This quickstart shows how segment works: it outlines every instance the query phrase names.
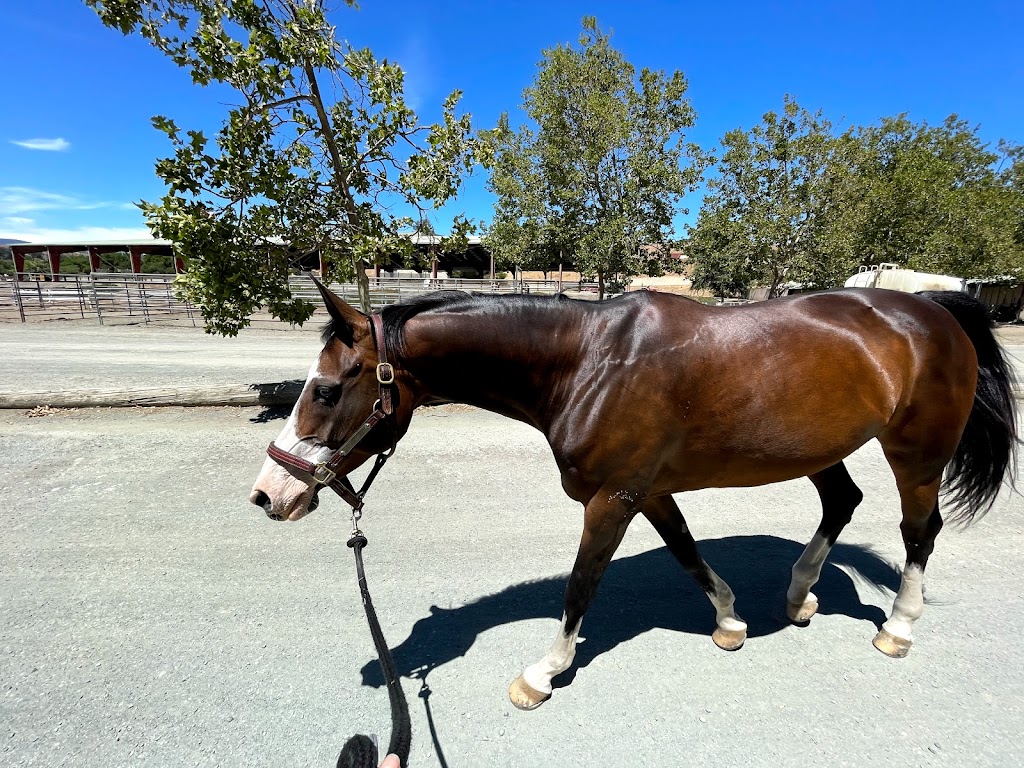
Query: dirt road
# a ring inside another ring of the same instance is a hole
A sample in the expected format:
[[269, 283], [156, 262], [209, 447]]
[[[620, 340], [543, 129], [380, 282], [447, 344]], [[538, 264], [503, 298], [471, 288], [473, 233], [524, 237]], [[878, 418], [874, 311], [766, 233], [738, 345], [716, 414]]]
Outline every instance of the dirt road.
[[[789, 568], [817, 524], [818, 502], [809, 482], [681, 495], [679, 500], [710, 564], [733, 586], [751, 637], [741, 651], [726, 654], [712, 645], [713, 611], [642, 519], [632, 526], [584, 624], [576, 665], [540, 710], [524, 714], [509, 705], [505, 686], [546, 649], [558, 625], [565, 572], [572, 566], [582, 511], [562, 494], [552, 459], [540, 435], [523, 425], [467, 408], [423, 412], [371, 493], [365, 524], [369, 581], [412, 706], [415, 766], [546, 766], [1015, 765], [1024, 711], [1024, 672], [1019, 662], [1024, 625], [1024, 572], [1017, 566], [1024, 537], [1024, 500], [1004, 496], [990, 515], [967, 532], [943, 531], [928, 570], [929, 601], [909, 658], [898, 661], [881, 656], [869, 642], [891, 603], [901, 551], [895, 485], [874, 443], [854, 455], [848, 465], [867, 496], [816, 587], [822, 610], [806, 629], [787, 625], [781, 608]], [[347, 520], [333, 499], [299, 524], [272, 523], [244, 497], [280, 424], [257, 409], [163, 409], [73, 411], [31, 420], [21, 412], [0, 412], [2, 532], [0, 536], [0, 764], [11, 766], [116, 766], [333, 765], [344, 739], [356, 731], [388, 733], [389, 715], [346, 549]], [[425, 678], [438, 741], [432, 741], [421, 685]]]

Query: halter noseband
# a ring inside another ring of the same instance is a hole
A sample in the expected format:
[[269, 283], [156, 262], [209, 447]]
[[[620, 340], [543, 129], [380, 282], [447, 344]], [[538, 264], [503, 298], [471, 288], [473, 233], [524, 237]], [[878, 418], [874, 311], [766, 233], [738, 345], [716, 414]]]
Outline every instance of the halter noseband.
[[395, 382], [395, 369], [387, 359], [386, 344], [382, 319], [379, 313], [370, 314], [370, 331], [379, 356], [376, 371], [380, 397], [375, 403], [371, 414], [353, 434], [325, 461], [315, 464], [299, 456], [279, 448], [274, 442], [269, 443], [267, 454], [281, 465], [310, 475], [318, 485], [330, 488], [352, 507], [354, 515], [358, 515], [363, 506], [363, 498], [382, 466], [394, 452], [397, 436], [389, 449], [378, 454], [374, 465], [359, 491], [355, 490], [346, 475], [338, 476], [337, 471], [342, 462], [373, 428], [380, 422], [393, 415], [394, 410], [392, 388]]

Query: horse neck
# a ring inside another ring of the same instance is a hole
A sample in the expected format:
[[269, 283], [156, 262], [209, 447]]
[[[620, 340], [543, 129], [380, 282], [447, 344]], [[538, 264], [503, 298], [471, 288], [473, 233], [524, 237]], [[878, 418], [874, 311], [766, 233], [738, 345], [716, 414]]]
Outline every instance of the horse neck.
[[575, 368], [579, 357], [580, 316], [552, 301], [549, 306], [541, 303], [497, 304], [492, 307], [483, 306], [468, 312], [427, 313], [411, 318], [405, 326], [405, 354], [402, 363], [418, 382], [417, 404], [437, 399], [469, 404], [521, 420], [544, 430], [549, 414], [558, 409], [560, 385]]

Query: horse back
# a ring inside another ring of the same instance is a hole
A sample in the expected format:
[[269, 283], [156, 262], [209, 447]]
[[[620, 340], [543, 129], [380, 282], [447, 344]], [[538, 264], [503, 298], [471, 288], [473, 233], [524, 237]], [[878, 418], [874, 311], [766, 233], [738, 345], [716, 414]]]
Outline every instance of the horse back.
[[919, 296], [876, 289], [855, 289], [796, 296], [732, 308], [711, 307], [673, 295], [652, 293], [605, 304], [590, 317], [579, 367], [572, 371], [574, 400], [551, 434], [553, 448], [562, 440], [569, 465], [577, 461], [591, 465], [595, 475], [614, 471], [614, 466], [644, 466], [668, 478], [668, 492], [718, 485], [753, 485], [809, 474], [837, 462], [875, 436], [913, 399], [941, 398], [947, 389], [970, 385], [978, 367], [972, 345], [948, 311]]

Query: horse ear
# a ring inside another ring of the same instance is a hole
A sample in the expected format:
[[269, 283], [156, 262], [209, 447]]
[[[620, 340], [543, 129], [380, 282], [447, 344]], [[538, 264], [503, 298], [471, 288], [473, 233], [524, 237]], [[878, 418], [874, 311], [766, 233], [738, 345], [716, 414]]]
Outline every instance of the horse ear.
[[365, 315], [350, 305], [331, 291], [315, 276], [310, 275], [325, 302], [326, 308], [334, 323], [347, 327], [350, 332], [362, 326], [366, 319]]

